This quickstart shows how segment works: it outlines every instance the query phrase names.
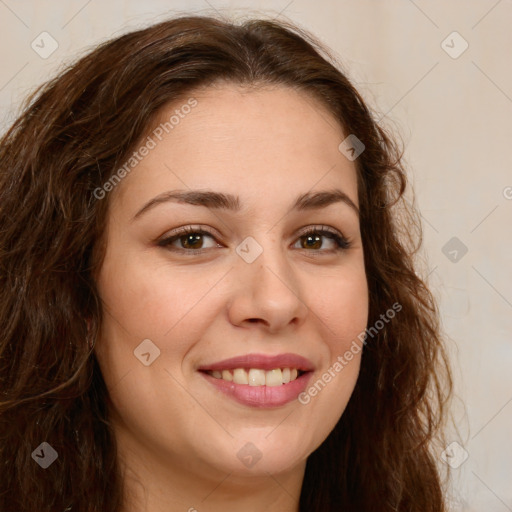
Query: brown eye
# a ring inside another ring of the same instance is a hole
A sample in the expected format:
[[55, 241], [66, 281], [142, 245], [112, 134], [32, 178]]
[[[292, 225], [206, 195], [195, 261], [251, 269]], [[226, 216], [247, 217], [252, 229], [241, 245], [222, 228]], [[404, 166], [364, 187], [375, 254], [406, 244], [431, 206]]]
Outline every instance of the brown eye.
[[[201, 229], [196, 229], [188, 227], [188, 228], [180, 230], [179, 232], [158, 242], [159, 246], [170, 248], [172, 250], [179, 251], [202, 252], [201, 249], [205, 249], [204, 245], [205, 241], [205, 237], [215, 240], [212, 234]], [[215, 247], [215, 243], [209, 247]]]
[[[216, 242], [215, 237], [211, 233], [200, 228], [187, 227], [164, 239], [158, 242], [159, 246], [166, 247], [173, 251], [187, 253], [192, 255], [201, 254], [209, 249], [222, 246]], [[314, 253], [331, 253], [346, 249], [350, 246], [350, 242], [340, 233], [323, 228], [321, 229], [310, 229], [302, 234], [296, 241], [301, 245], [295, 248], [309, 250]], [[211, 239], [213, 244], [205, 248], [205, 237]], [[330, 243], [331, 247], [324, 247]]]
[[[347, 249], [350, 245], [349, 241], [342, 235], [336, 232], [324, 229], [311, 229], [299, 237], [298, 242], [300, 242], [300, 249], [311, 249], [314, 251], [327, 252], [331, 252], [339, 250]], [[334, 246], [329, 249], [323, 248], [324, 243], [324, 239], [328, 239], [329, 241], [334, 243]]]
[[304, 243], [303, 244], [303, 248], [305, 248], [320, 249], [322, 245], [322, 237], [317, 235], [313, 236], [314, 235], [305, 235], [307, 236], [302, 236], [301, 239]]
[[184, 249], [198, 249], [202, 248], [202, 240], [203, 234], [189, 234], [178, 237]]

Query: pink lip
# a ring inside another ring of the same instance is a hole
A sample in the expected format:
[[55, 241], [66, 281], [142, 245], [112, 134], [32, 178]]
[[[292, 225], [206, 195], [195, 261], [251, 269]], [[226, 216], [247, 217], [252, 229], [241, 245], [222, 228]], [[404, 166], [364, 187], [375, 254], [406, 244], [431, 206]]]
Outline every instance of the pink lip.
[[266, 408], [282, 406], [296, 399], [300, 393], [304, 391], [313, 372], [308, 372], [303, 374], [294, 381], [278, 386], [252, 386], [244, 384], [235, 384], [235, 383], [216, 378], [202, 371], [201, 374], [213, 385], [219, 390], [232, 398], [241, 404], [253, 407]]
[[[284, 405], [296, 399], [305, 389], [314, 369], [312, 362], [301, 356], [291, 353], [279, 354], [281, 355], [270, 356], [262, 354], [248, 354], [201, 366], [197, 368], [203, 377], [220, 391], [242, 404], [254, 407], [276, 407]], [[279, 386], [251, 386], [247, 384], [238, 384], [213, 377], [206, 371], [213, 371], [232, 370], [237, 368], [270, 370], [278, 368], [293, 368], [306, 372], [293, 381]]]
[[202, 365], [197, 369], [201, 371], [214, 370], [218, 371], [241, 368], [247, 369], [256, 368], [266, 370], [270, 370], [278, 368], [296, 368], [297, 370], [308, 371], [315, 370], [312, 362], [305, 358], [296, 354], [291, 353], [279, 354], [281, 355], [270, 356], [262, 354], [248, 354], [228, 359], [210, 364]]

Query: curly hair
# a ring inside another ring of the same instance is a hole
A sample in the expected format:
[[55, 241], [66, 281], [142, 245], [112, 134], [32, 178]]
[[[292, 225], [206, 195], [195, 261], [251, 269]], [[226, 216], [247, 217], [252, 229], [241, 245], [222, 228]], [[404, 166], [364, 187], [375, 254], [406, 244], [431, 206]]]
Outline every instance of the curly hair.
[[[120, 511], [123, 504], [123, 482], [119, 471], [116, 443], [109, 417], [109, 395], [93, 350], [86, 342], [89, 333], [97, 337], [102, 323], [102, 302], [94, 281], [105, 253], [104, 234], [110, 198], [99, 200], [93, 192], [110, 178], [143, 138], [163, 107], [197, 88], [222, 80], [247, 86], [284, 85], [310, 94], [328, 108], [347, 133], [356, 134], [366, 148], [356, 161], [360, 219], [369, 296], [369, 326], [379, 319], [379, 314], [397, 301], [402, 307], [398, 320], [386, 324], [366, 345], [356, 386], [342, 417], [324, 442], [309, 456], [300, 497], [300, 511], [445, 512], [443, 479], [432, 449], [435, 439], [442, 439], [445, 414], [452, 389], [452, 377], [439, 326], [439, 313], [433, 295], [415, 270], [415, 256], [421, 244], [421, 227], [416, 209], [403, 196], [408, 189], [402, 151], [392, 135], [379, 125], [360, 95], [330, 53], [311, 34], [289, 22], [252, 19], [239, 24], [209, 16], [182, 16], [125, 34], [101, 44], [34, 91], [23, 105], [22, 113], [0, 140], [0, 508], [2, 512]], [[43, 471], [31, 454], [44, 440], [58, 452], [58, 461]]]

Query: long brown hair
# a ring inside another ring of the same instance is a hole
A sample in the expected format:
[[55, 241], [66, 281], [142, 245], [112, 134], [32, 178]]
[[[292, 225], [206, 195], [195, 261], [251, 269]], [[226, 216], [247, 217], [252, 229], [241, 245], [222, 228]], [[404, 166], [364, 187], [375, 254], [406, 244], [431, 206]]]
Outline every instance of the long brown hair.
[[[115, 440], [109, 420], [109, 396], [93, 351], [88, 344], [88, 320], [93, 337], [99, 333], [103, 308], [94, 280], [104, 254], [103, 236], [110, 198], [99, 199], [94, 193], [122, 166], [164, 106], [200, 87], [222, 80], [243, 85], [279, 84], [305, 91], [325, 105], [348, 134], [355, 134], [366, 147], [356, 161], [361, 226], [370, 300], [369, 326], [396, 302], [403, 306], [395, 321], [387, 323], [364, 347], [358, 381], [344, 414], [324, 443], [308, 459], [300, 500], [300, 511], [444, 512], [443, 483], [431, 443], [439, 437], [452, 385], [447, 358], [440, 336], [437, 307], [430, 291], [415, 271], [412, 259], [422, 240], [417, 211], [405, 201], [406, 177], [402, 166], [403, 152], [390, 134], [376, 122], [365, 102], [329, 53], [310, 34], [286, 21], [251, 20], [238, 24], [204, 16], [182, 16], [107, 41], [34, 92], [26, 102], [22, 113], [0, 141], [0, 506], [2, 512], [120, 511], [123, 496]], [[59, 456], [46, 470], [35, 463], [33, 451], [46, 441]]]

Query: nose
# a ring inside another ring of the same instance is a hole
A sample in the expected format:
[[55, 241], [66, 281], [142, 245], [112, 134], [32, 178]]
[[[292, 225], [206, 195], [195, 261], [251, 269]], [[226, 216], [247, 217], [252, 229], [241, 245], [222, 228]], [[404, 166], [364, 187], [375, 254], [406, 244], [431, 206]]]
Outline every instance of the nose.
[[276, 333], [290, 326], [295, 328], [303, 322], [308, 313], [308, 308], [303, 299], [299, 277], [290, 264], [286, 250], [275, 246], [271, 248], [267, 246], [254, 262], [248, 263], [241, 258], [238, 259], [232, 272], [233, 290], [228, 312], [231, 323], [237, 326], [247, 326], [255, 323], [261, 324], [268, 333]]

